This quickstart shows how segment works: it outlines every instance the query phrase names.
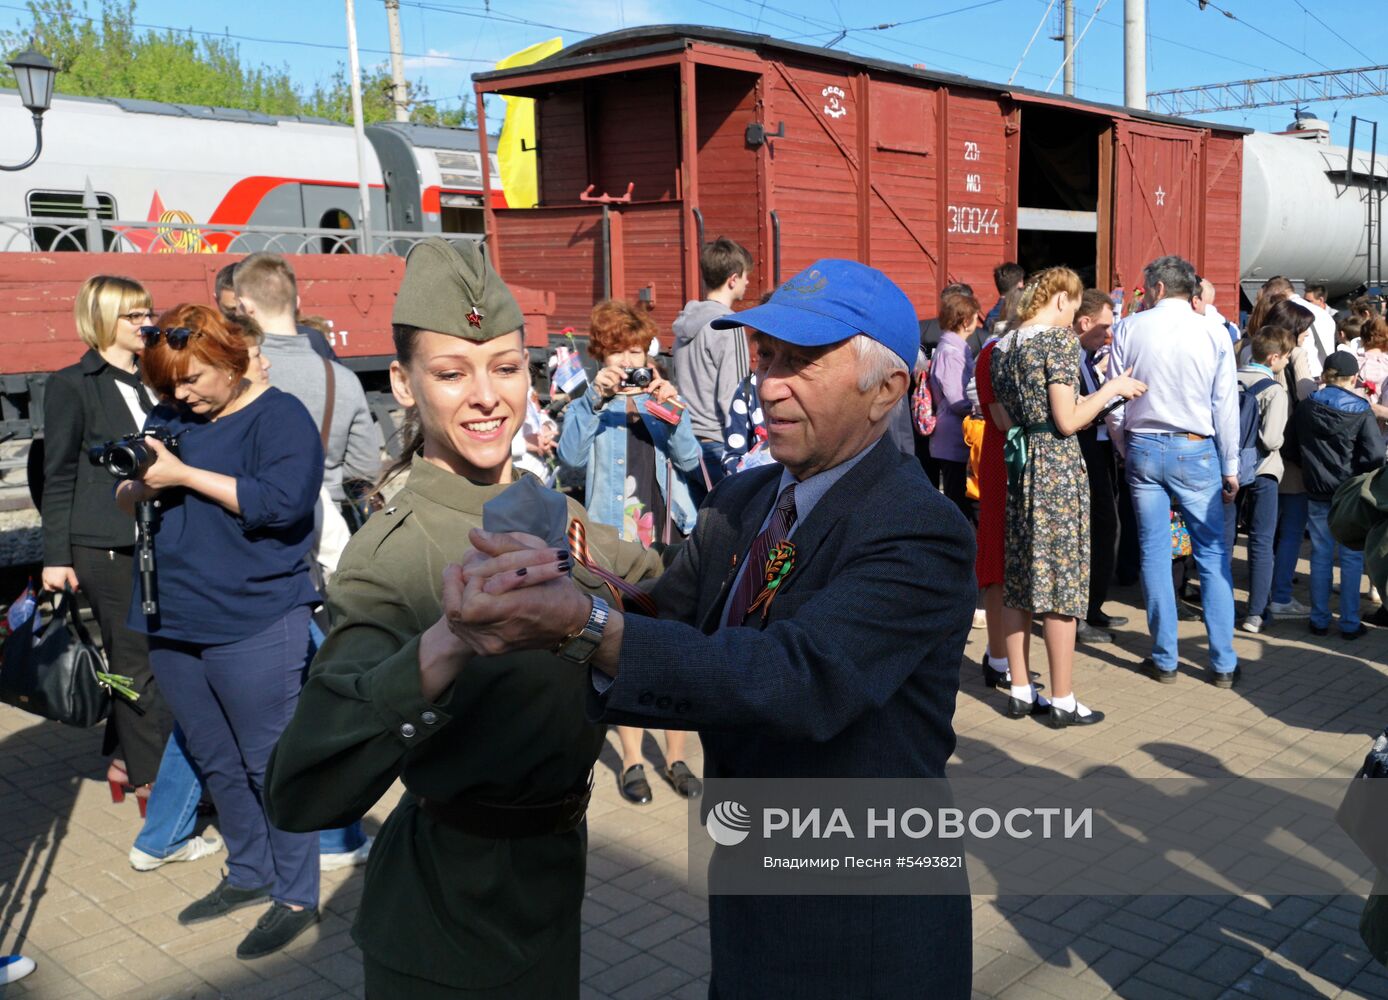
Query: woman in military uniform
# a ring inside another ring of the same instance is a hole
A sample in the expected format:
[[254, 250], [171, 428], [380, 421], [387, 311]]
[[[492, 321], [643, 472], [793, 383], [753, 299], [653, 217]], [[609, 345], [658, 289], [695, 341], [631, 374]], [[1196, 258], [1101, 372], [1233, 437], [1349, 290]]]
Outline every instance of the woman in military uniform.
[[[266, 782], [270, 815], [284, 829], [306, 831], [341, 826], [364, 815], [399, 776], [408, 790], [379, 833], [371, 853], [354, 938], [363, 951], [368, 997], [562, 998], [578, 994], [579, 916], [584, 886], [586, 832], [582, 818], [604, 729], [586, 721], [584, 703], [589, 670], [551, 652], [477, 657], [443, 616], [445, 586], [462, 586], [459, 565], [470, 550], [469, 529], [482, 526], [482, 506], [512, 484], [511, 441], [524, 419], [529, 381], [519, 306], [474, 243], [458, 247], [434, 237], [411, 252], [393, 316], [397, 357], [391, 368], [393, 394], [412, 413], [406, 457], [387, 477], [408, 466], [408, 484], [351, 539], [328, 594], [333, 627], [313, 665], [295, 717], [277, 745]], [[568, 517], [585, 526], [589, 561], [631, 582], [659, 572], [659, 558], [586, 520], [582, 506], [568, 502]], [[595, 616], [608, 592], [577, 553], [572, 575], [594, 595]], [[556, 550], [556, 563], [567, 569], [569, 551]]]

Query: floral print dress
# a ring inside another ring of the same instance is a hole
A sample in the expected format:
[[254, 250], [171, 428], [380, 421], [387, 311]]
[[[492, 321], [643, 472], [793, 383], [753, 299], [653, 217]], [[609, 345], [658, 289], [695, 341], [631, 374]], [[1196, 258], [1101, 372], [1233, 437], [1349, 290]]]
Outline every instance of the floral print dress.
[[[1087, 610], [1090, 566], [1089, 483], [1078, 440], [1049, 431], [1028, 434], [1028, 461], [1022, 476], [1008, 488], [1005, 525], [1004, 601], [1007, 606], [1027, 611], [1083, 617]], [[1004, 355], [995, 351], [992, 361], [992, 383], [996, 400], [1004, 406], [1015, 425], [1026, 427], [1050, 421], [1049, 387], [1057, 383], [1079, 391], [1079, 348], [1074, 332], [1065, 328], [1039, 329], [1033, 326], [1008, 335], [1015, 339]]]

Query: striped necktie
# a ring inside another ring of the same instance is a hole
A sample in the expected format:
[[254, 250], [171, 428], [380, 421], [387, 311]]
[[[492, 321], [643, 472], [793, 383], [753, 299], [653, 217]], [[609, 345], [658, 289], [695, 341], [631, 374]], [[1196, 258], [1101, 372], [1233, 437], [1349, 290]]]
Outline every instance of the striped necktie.
[[792, 483], [781, 493], [769, 524], [753, 541], [736, 590], [730, 599], [729, 610], [726, 620], [730, 625], [743, 625], [749, 607], [764, 584], [764, 567], [771, 549], [785, 540], [797, 517], [794, 494], [796, 484]]

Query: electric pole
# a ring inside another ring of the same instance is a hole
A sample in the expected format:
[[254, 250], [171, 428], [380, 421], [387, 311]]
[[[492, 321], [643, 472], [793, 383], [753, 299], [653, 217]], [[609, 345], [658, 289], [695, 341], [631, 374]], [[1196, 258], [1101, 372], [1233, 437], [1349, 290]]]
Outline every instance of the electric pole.
[[400, 0], [384, 0], [388, 21], [392, 76], [393, 81], [392, 96], [395, 120], [401, 122], [409, 121], [408, 100], [408, 86], [404, 75], [403, 48], [399, 17]]
[[358, 174], [359, 206], [360, 217], [359, 226], [363, 239], [361, 252], [369, 254], [373, 252], [370, 224], [370, 193], [367, 172], [367, 158], [360, 81], [360, 62], [355, 21], [354, 0], [345, 0], [347, 27], [351, 102]]
[[1125, 0], [1124, 27], [1125, 104], [1130, 107], [1143, 110], [1147, 110], [1146, 70], [1145, 49], [1146, 37], [1145, 14], [1146, 0]]
[[1073, 96], [1075, 92], [1075, 81], [1074, 58], [1075, 33], [1074, 0], [1064, 0], [1064, 13], [1063, 42], [1064, 64], [1063, 88], [1066, 95]]

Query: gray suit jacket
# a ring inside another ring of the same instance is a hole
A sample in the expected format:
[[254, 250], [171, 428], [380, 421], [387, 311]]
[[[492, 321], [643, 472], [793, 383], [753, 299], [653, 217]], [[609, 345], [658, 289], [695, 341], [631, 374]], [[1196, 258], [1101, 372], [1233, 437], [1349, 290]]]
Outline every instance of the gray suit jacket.
[[[774, 499], [780, 466], [751, 470], [722, 481], [701, 509], [696, 531], [652, 590], [661, 620], [626, 615], [619, 674], [604, 695], [592, 694], [590, 713], [610, 723], [701, 731], [707, 777], [939, 778], [955, 744], [952, 719], [963, 650], [974, 606], [974, 538], [964, 517], [930, 485], [916, 460], [901, 455], [885, 437], [823, 497], [794, 533], [795, 564], [760, 627], [718, 628], [738, 560], [744, 558]], [[726, 1000], [794, 995], [798, 1000], [923, 996], [951, 1000], [970, 996], [970, 910], [968, 897], [782, 897], [714, 896], [710, 901], [713, 970], [711, 995]]]

